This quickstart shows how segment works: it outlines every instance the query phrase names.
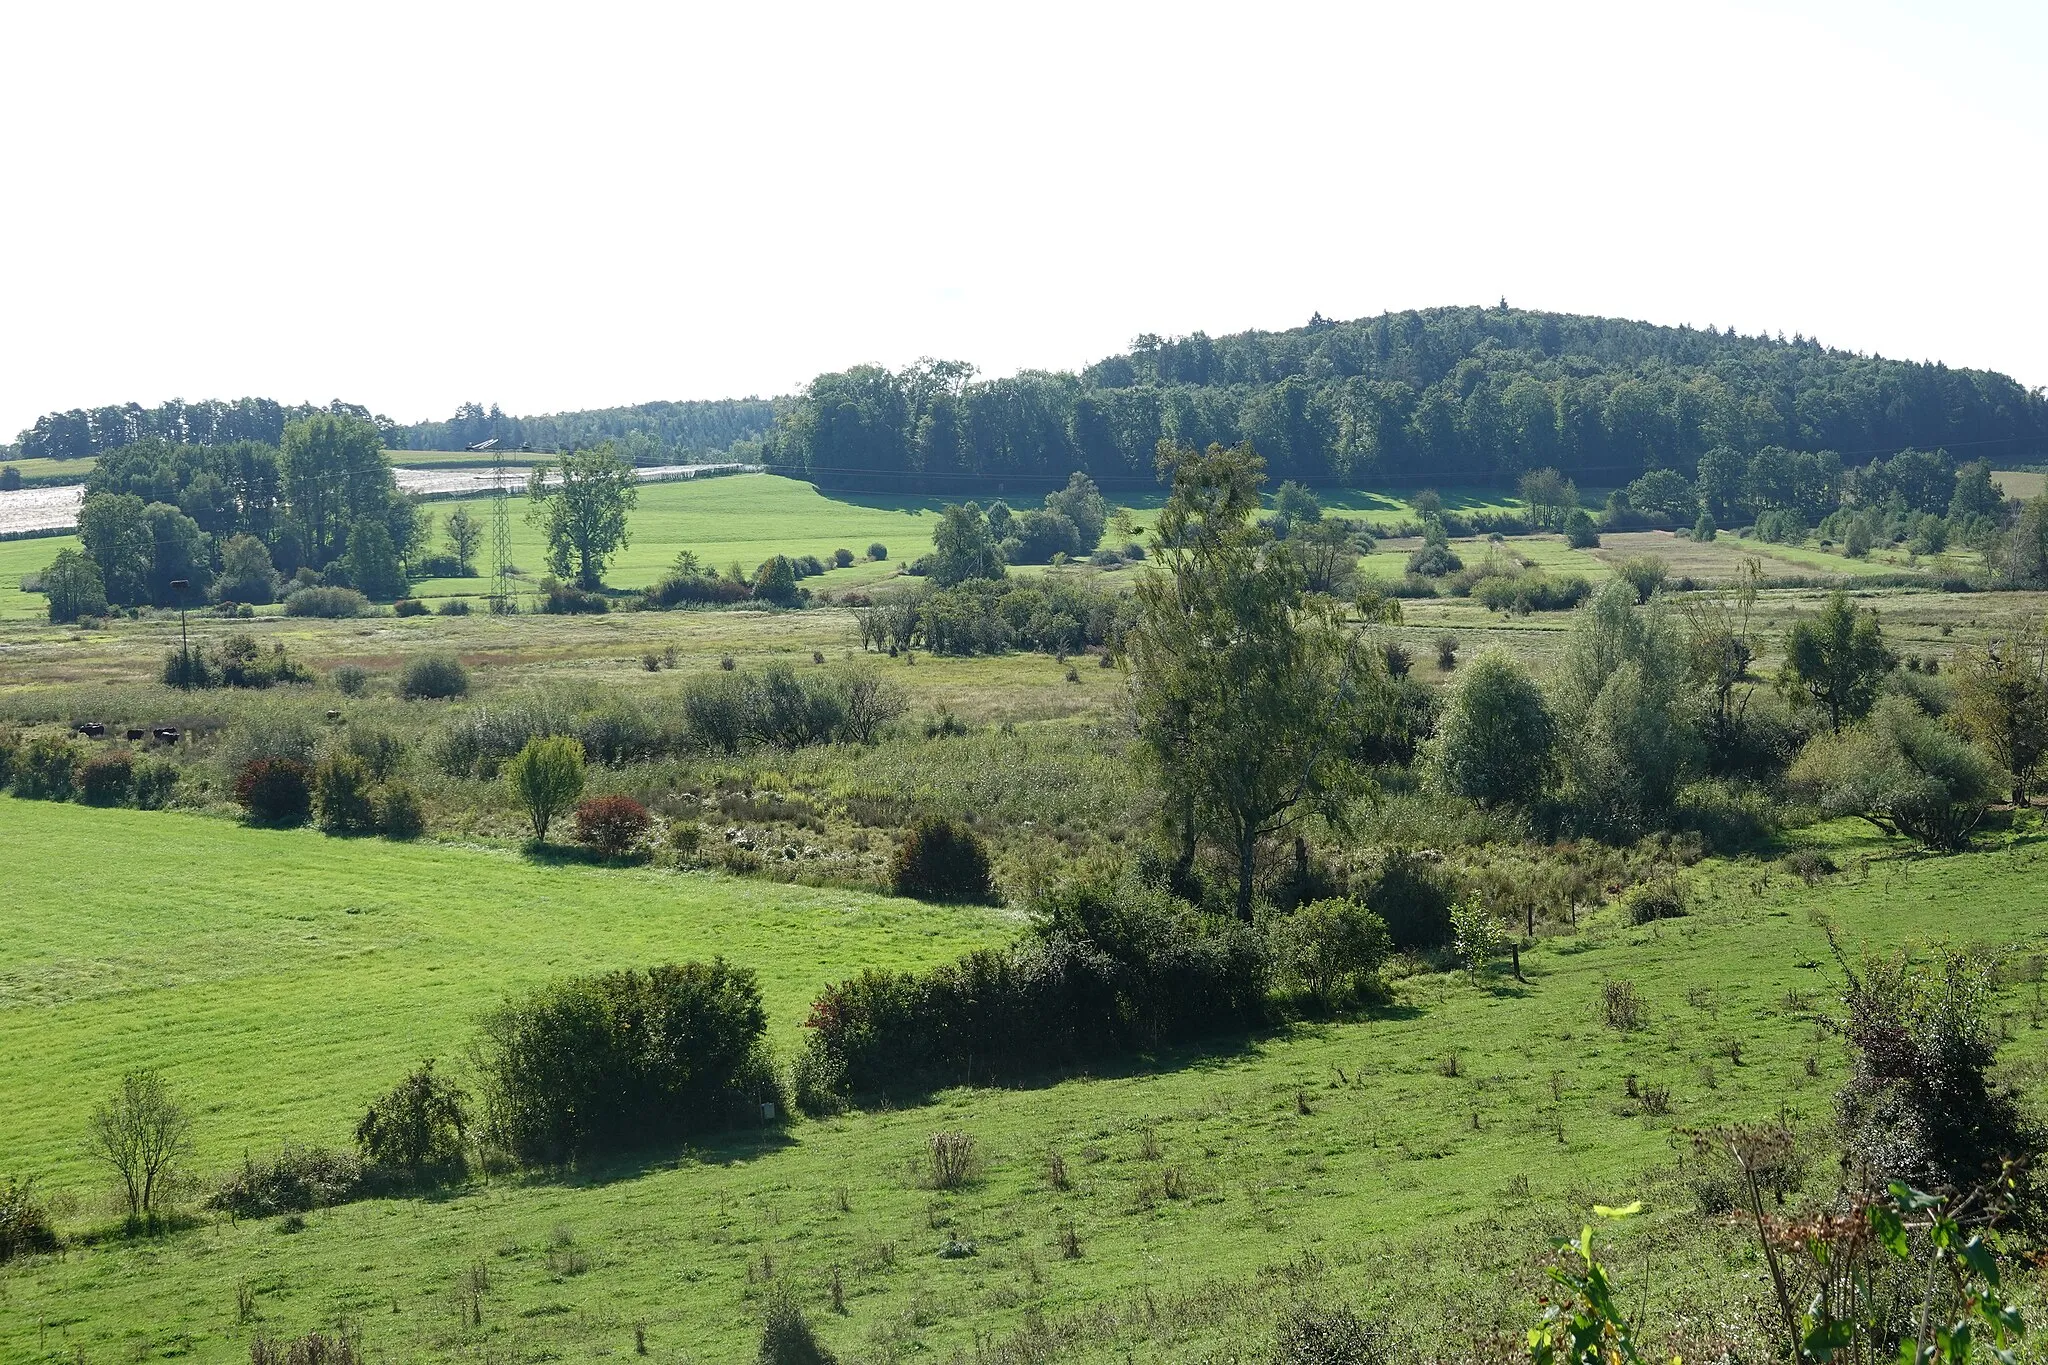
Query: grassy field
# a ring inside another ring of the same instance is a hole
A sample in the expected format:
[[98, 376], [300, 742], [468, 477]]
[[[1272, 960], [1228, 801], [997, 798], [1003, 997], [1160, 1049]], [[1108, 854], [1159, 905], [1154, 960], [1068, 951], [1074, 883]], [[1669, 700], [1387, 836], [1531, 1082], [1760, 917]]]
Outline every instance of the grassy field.
[[[1672, 1162], [1679, 1127], [1780, 1113], [1817, 1135], [1844, 1070], [1839, 1039], [1819, 1025], [1838, 983], [1818, 922], [1832, 916], [1852, 946], [1956, 941], [2021, 955], [2048, 946], [2047, 843], [2031, 835], [1997, 850], [1929, 862], [1899, 861], [1854, 829], [1815, 830], [1851, 872], [1813, 889], [1754, 866], [1703, 867], [1693, 916], [1637, 930], [1600, 915], [1524, 956], [1526, 979], [1415, 975], [1378, 1016], [1159, 1057], [1130, 1071], [1025, 1090], [955, 1090], [897, 1111], [861, 1112], [550, 1179], [496, 1180], [436, 1201], [373, 1201], [312, 1215], [296, 1236], [272, 1222], [218, 1223], [150, 1242], [111, 1241], [0, 1273], [0, 1358], [245, 1360], [248, 1337], [356, 1319], [377, 1359], [587, 1359], [630, 1352], [637, 1323], [658, 1360], [746, 1359], [766, 1278], [790, 1284], [836, 1349], [863, 1360], [941, 1359], [1014, 1337], [1060, 1360], [1204, 1360], [1266, 1339], [1272, 1313], [1296, 1293], [1351, 1299], [1421, 1339], [1484, 1343], [1528, 1320], [1545, 1234], [1574, 1227], [1592, 1201], [1650, 1200], [1627, 1263], [1686, 1232], [1685, 1305], [1740, 1315], [1759, 1291], [1747, 1264], [1704, 1234]], [[122, 1066], [158, 1061], [200, 1107], [204, 1167], [285, 1136], [340, 1144], [367, 1094], [418, 1055], [457, 1056], [474, 1009], [540, 975], [718, 951], [762, 969], [780, 1041], [812, 985], [857, 961], [922, 962], [1003, 931], [990, 916], [665, 874], [543, 867], [465, 848], [397, 848], [255, 832], [187, 818], [0, 802], [8, 846], [67, 850], [0, 868], [16, 931], [0, 947], [0, 1152], [73, 1198], [74, 1220], [92, 1222], [99, 1188], [77, 1154], [86, 1105]], [[985, 1156], [982, 1178], [957, 1194], [923, 1189], [913, 1167], [925, 1136], [941, 1127], [972, 1133]], [[2006, 991], [2010, 1074], [2037, 1090], [2045, 1052], [2028, 986]], [[1604, 980], [1634, 980], [1650, 1001], [1649, 1027], [1629, 1034], [1602, 1027], [1593, 1005]], [[451, 1295], [456, 1275], [478, 1261], [490, 1268], [482, 1327], [461, 1325]], [[1626, 1077], [1671, 1089], [1670, 1115], [1647, 1115], [1624, 1094]], [[1053, 1191], [1044, 1176], [1049, 1151], [1070, 1164], [1073, 1189]], [[944, 1261], [934, 1253], [951, 1237], [974, 1241], [976, 1257]], [[253, 1289], [256, 1320], [235, 1322], [236, 1284]], [[1082, 1255], [1063, 1259], [1059, 1231], [1071, 1222]], [[828, 1308], [834, 1274], [844, 1286], [845, 1316]]]
[[2048, 473], [2038, 471], [1996, 471], [1992, 476], [1994, 482], [2006, 496], [2024, 500], [2039, 496], [2048, 489]]
[[84, 482], [96, 466], [97, 460], [91, 457], [73, 460], [39, 458], [0, 460], [0, 464], [10, 465], [20, 472], [24, 479], [39, 479], [60, 477], [69, 482]]

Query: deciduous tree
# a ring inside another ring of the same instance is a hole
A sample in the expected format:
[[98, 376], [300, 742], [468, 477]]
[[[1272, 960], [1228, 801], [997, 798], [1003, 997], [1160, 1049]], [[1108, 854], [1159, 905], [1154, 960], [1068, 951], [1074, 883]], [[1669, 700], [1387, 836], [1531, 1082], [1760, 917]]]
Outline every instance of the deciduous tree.
[[637, 487], [632, 466], [618, 458], [609, 442], [591, 450], [563, 455], [558, 466], [544, 460], [536, 466], [529, 480], [529, 519], [543, 530], [548, 542], [548, 568], [559, 577], [573, 577], [579, 587], [588, 592], [601, 587], [607, 560], [630, 542], [627, 515], [637, 504]]

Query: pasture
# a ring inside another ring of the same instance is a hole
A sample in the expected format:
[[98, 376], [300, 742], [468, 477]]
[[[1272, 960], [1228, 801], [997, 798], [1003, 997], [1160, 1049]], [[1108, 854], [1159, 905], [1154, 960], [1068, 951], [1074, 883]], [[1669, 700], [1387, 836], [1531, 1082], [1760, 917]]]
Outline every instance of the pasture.
[[[1852, 827], [1812, 830], [1848, 871], [1814, 888], [1757, 865], [1703, 864], [1692, 916], [1632, 930], [1604, 911], [1523, 955], [1525, 977], [1412, 974], [1374, 1016], [1152, 1057], [1108, 1074], [1020, 1090], [962, 1090], [543, 1178], [494, 1178], [435, 1200], [375, 1200], [309, 1215], [301, 1232], [272, 1221], [218, 1222], [157, 1239], [108, 1240], [0, 1273], [0, 1356], [19, 1359], [246, 1359], [248, 1337], [355, 1320], [377, 1359], [588, 1358], [631, 1352], [635, 1325], [658, 1360], [744, 1359], [769, 1281], [790, 1285], [834, 1348], [863, 1361], [973, 1354], [977, 1343], [1057, 1346], [1059, 1360], [1199, 1360], [1266, 1340], [1272, 1315], [1295, 1295], [1341, 1298], [1386, 1316], [1407, 1338], [1483, 1346], [1528, 1320], [1547, 1234], [1575, 1227], [1591, 1203], [1647, 1199], [1651, 1217], [1623, 1234], [1626, 1262], [1675, 1257], [1680, 1310], [1738, 1316], [1759, 1306], [1743, 1255], [1698, 1219], [1682, 1164], [1680, 1127], [1781, 1114], [1809, 1133], [1824, 1125], [1844, 1060], [1826, 1023], [1840, 979], [1820, 926], [1832, 921], [1849, 947], [1975, 943], [2018, 965], [2048, 946], [2047, 842], [2030, 832], [1981, 853], [1916, 863]], [[201, 1108], [202, 1166], [212, 1170], [285, 1137], [341, 1145], [366, 1096], [419, 1055], [459, 1064], [470, 1015], [497, 994], [552, 971], [721, 952], [764, 973], [776, 1042], [788, 1045], [807, 990], [857, 961], [916, 963], [1005, 932], [993, 916], [680, 875], [547, 867], [472, 848], [397, 849], [240, 829], [201, 819], [0, 801], [8, 846], [102, 849], [119, 857], [10, 859], [0, 881], [16, 919], [0, 958], [0, 1078], [10, 1096], [0, 1151], [47, 1176], [84, 1223], [95, 1221], [99, 1188], [76, 1148], [85, 1106], [124, 1065], [160, 1062]], [[926, 1190], [916, 1172], [923, 1140], [941, 1128], [974, 1136], [984, 1168], [962, 1191]], [[2031, 1079], [2045, 1062], [2036, 983], [2004, 990], [2008, 1069]], [[1633, 1033], [1602, 1027], [1595, 1002], [1608, 980], [1635, 981], [1649, 1000], [1649, 1023]], [[461, 1321], [454, 1285], [477, 1262], [490, 1274], [481, 1326]], [[1668, 1089], [1669, 1113], [1648, 1113], [1627, 1091]], [[1052, 1153], [1073, 1172], [1067, 1190], [1047, 1183]], [[236, 1286], [250, 1291], [252, 1317], [237, 1321]]]

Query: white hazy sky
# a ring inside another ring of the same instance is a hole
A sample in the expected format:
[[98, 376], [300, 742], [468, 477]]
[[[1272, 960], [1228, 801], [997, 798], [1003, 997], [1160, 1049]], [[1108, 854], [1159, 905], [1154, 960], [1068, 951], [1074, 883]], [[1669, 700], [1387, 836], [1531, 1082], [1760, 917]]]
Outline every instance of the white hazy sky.
[[519, 412], [793, 390], [818, 370], [934, 355], [971, 360], [987, 373], [1080, 366], [1145, 332], [1230, 331], [1434, 304], [1487, 302], [1814, 335], [1834, 346], [2001, 369], [2047, 385], [2048, 6], [2035, 3], [1624, 3], [789, 5], [415, 3], [5, 5], [0, 21], [0, 437], [50, 409], [183, 397], [348, 398], [405, 421], [442, 416], [467, 398]]

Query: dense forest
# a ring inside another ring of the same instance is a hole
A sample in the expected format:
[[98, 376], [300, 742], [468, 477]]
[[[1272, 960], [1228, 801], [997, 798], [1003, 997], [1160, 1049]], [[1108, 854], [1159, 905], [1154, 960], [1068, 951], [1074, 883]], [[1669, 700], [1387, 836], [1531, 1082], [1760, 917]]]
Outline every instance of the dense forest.
[[[2048, 452], [2048, 398], [2001, 374], [1834, 351], [1817, 342], [1500, 307], [1440, 308], [1221, 337], [1138, 338], [1129, 350], [1073, 373], [1032, 371], [986, 380], [963, 362], [925, 360], [897, 371], [867, 365], [819, 376], [794, 398], [673, 402], [525, 417], [467, 402], [447, 421], [402, 425], [375, 418], [388, 449], [458, 449], [495, 437], [505, 448], [556, 451], [613, 441], [621, 456], [640, 465], [728, 452], [828, 486], [972, 491], [1012, 483], [1059, 484], [1078, 468], [1109, 489], [1152, 484], [1154, 451], [1162, 438], [1187, 449], [1250, 441], [1276, 477], [1312, 484], [1512, 484], [1526, 470], [1551, 467], [1587, 485], [1621, 486], [1648, 470], [1675, 469], [1691, 478], [1707, 452], [1832, 452], [1850, 467], [1912, 447], [2008, 464]], [[19, 455], [73, 458], [152, 438], [200, 447], [250, 440], [276, 445], [286, 423], [316, 410], [246, 399], [238, 402], [116, 407], [47, 415], [21, 436]], [[368, 418], [362, 409], [336, 403], [329, 412]]]
[[1316, 484], [1512, 484], [1522, 471], [1548, 466], [1589, 484], [1616, 485], [1659, 467], [1691, 474], [1710, 449], [1832, 451], [1851, 465], [1907, 448], [1944, 448], [1964, 458], [2023, 459], [2048, 449], [2048, 400], [2000, 374], [1842, 353], [1803, 337], [1788, 341], [1717, 331], [1510, 309], [1444, 308], [1225, 337], [1139, 338], [1128, 351], [1073, 373], [1032, 372], [981, 382], [962, 364], [924, 362], [897, 372], [867, 366], [817, 377], [790, 408], [767, 447], [768, 463], [827, 485], [966, 484], [1001, 479], [1056, 481], [1078, 467], [1109, 488], [1151, 482], [1154, 450], [1163, 438], [1190, 449], [1249, 440], [1276, 476]]

